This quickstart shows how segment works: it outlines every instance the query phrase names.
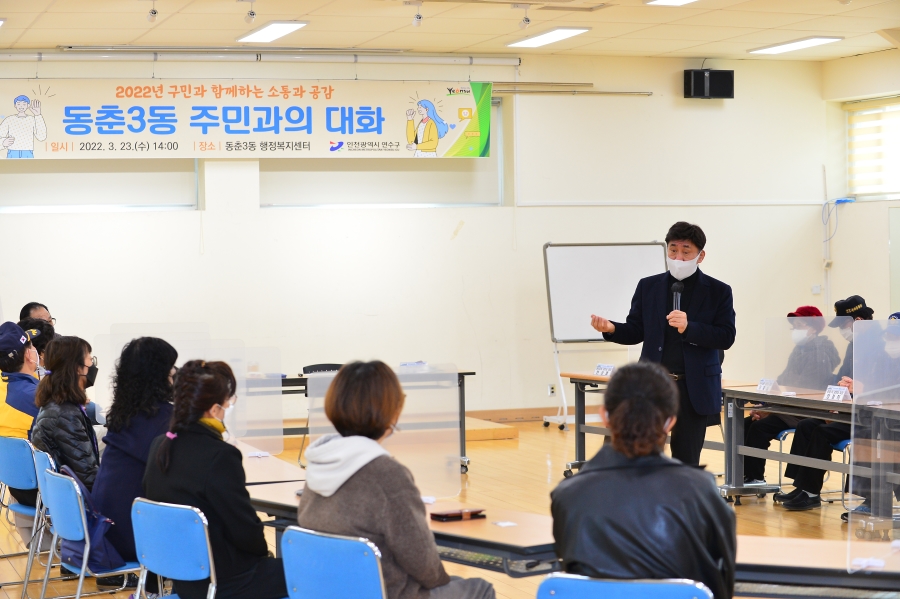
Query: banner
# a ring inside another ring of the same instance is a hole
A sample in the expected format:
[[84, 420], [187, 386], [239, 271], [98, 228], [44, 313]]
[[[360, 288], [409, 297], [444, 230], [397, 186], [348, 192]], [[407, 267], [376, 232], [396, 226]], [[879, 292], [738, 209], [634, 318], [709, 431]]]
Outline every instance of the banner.
[[460, 83], [369, 81], [216, 80], [159, 80], [75, 79], [26, 80], [0, 79], [0, 159], [237, 158], [447, 158], [490, 156], [491, 83], [468, 82]]

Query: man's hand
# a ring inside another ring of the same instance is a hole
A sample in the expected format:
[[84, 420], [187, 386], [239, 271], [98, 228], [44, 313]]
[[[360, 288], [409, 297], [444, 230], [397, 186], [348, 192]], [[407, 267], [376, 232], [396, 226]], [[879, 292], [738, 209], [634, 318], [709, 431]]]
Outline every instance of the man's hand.
[[599, 332], [604, 333], [608, 333], [610, 334], [615, 332], [615, 325], [610, 321], [602, 317], [594, 315], [591, 315], [591, 326]]
[[679, 333], [684, 333], [688, 325], [688, 322], [686, 312], [676, 310], [669, 313], [667, 317], [668, 323], [671, 326], [677, 329]]
[[852, 378], [845, 376], [839, 381], [838, 385], [842, 387], [846, 387], [851, 394], [853, 394], [854, 388], [854, 382]]
[[407, 150], [412, 151], [416, 150], [416, 144], [409, 144], [406, 146]]
[[41, 102], [38, 100], [33, 100], [30, 105], [32, 113], [36, 116], [39, 116], [41, 113]]
[[11, 137], [4, 138], [2, 142], [3, 147], [5, 148], [9, 148], [15, 142], [15, 138], [13, 136], [9, 136]]
[[758, 410], [751, 410], [750, 415], [752, 421], [757, 421], [768, 416], [771, 413], [767, 412]]

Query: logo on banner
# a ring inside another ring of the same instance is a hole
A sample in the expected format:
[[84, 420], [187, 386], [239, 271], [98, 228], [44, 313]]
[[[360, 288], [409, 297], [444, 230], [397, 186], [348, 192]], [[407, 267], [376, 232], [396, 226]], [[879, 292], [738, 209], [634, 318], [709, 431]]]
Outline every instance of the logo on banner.
[[457, 88], [447, 87], [448, 95], [449, 96], [465, 94], [469, 95], [472, 94], [471, 88], [455, 87]]
[[329, 142], [330, 146], [329, 151], [334, 152], [340, 150], [344, 145], [344, 141], [335, 142], [331, 142], [332, 141]]

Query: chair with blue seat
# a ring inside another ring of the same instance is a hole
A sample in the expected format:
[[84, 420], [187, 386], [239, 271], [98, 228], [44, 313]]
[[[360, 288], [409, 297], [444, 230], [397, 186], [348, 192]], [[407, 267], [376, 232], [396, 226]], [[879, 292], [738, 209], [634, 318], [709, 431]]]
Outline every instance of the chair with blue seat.
[[[842, 452], [842, 464], [846, 465], [849, 464], [849, 457], [851, 442], [850, 438], [831, 445], [832, 450]], [[841, 497], [841, 504], [846, 511], [851, 509], [847, 504], [847, 495], [846, 490], [848, 474], [842, 473], [841, 480], [841, 487], [840, 491]], [[828, 503], [833, 503], [836, 499], [822, 499]], [[836, 493], [839, 491], [826, 491], [822, 493], [822, 495], [829, 493]]]
[[381, 555], [377, 547], [367, 539], [327, 534], [292, 526], [286, 529], [281, 538], [281, 551], [284, 564], [286, 583], [290, 599], [319, 599], [323, 597], [352, 597], [356, 599], [387, 599], [380, 561]]
[[[84, 542], [84, 558], [80, 568], [64, 563], [62, 567], [78, 576], [77, 588], [74, 598], [102, 593], [107, 595], [110, 591], [82, 594], [85, 576], [102, 577], [123, 575], [140, 571], [141, 567], [138, 562], [127, 562], [123, 567], [110, 570], [92, 571], [87, 564], [91, 548], [84, 502], [79, 486], [71, 477], [47, 470], [45, 474], [42, 499], [52, 517], [53, 523], [52, 530], [53, 534], [49, 559], [51, 564], [56, 553], [57, 541], [61, 539], [73, 542]], [[41, 599], [45, 599], [51, 569], [47, 567], [41, 593]]]
[[[156, 502], [137, 497], [133, 504], [131, 514], [137, 555], [141, 568], [138, 586], [134, 597], [141, 597], [146, 584], [146, 578], [151, 571], [159, 577], [185, 581], [201, 581], [210, 578], [207, 599], [214, 599], [217, 585], [216, 574], [208, 532], [208, 522], [203, 512], [194, 507]], [[177, 537], [178, 543], [172, 543], [173, 536]], [[169, 595], [169, 599], [178, 599], [176, 595]], [[160, 578], [160, 590], [164, 586]]]
[[643, 599], [713, 599], [713, 594], [704, 584], [684, 579], [640, 580], [621, 580], [595, 579], [583, 576], [561, 573], [552, 573], [538, 587], [537, 599], [632, 599], [636, 597]]
[[[45, 534], [53, 534], [53, 529], [46, 505], [41, 500], [37, 520], [39, 527], [34, 529], [37, 539], [32, 538], [31, 546], [29, 550], [26, 565], [26, 579], [30, 579], [34, 561], [39, 552], [38, 548], [42, 547]], [[37, 478], [39, 497], [43, 496], [48, 471], [57, 472], [58, 468], [54, 460], [48, 453], [36, 449], [30, 444], [33, 462]], [[50, 578], [51, 581], [72, 579], [72, 576], [62, 576], [57, 578]], [[23, 590], [21, 599], [27, 599], [27, 586]], [[48, 559], [47, 565], [53, 563]]]
[[[24, 439], [0, 437], [0, 482], [7, 488], [26, 490], [37, 490], [39, 486], [32, 456], [32, 448], [29, 442]], [[34, 519], [34, 526], [33, 530], [37, 530], [39, 507], [26, 506], [10, 500], [4, 507], [10, 512]], [[1, 555], [0, 558], [8, 558], [26, 556], [30, 552], [19, 552]], [[40, 496], [36, 504], [40, 505]]]

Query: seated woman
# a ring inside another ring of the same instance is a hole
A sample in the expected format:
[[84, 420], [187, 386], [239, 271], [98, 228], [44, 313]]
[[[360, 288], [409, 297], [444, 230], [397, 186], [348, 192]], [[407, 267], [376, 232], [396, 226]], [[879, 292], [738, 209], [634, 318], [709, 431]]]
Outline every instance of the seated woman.
[[[195, 360], [186, 363], [176, 374], [174, 380], [174, 409], [168, 433], [153, 440], [143, 481], [143, 496], [154, 501], [194, 506], [206, 516], [218, 586], [216, 599], [281, 599], [287, 596], [282, 560], [269, 557], [262, 524], [251, 505], [240, 451], [223, 440], [225, 414], [235, 403], [236, 379], [227, 363]], [[174, 581], [174, 592], [184, 599], [206, 599], [209, 582], [203, 581]], [[179, 531], [170, 531], [173, 540], [177, 540]]]
[[355, 362], [342, 367], [328, 389], [325, 399], [325, 414], [339, 433], [321, 437], [307, 449], [307, 480], [298, 511], [298, 522], [302, 527], [321, 532], [367, 538], [379, 548], [385, 585], [389, 599], [494, 599], [493, 585], [481, 579], [464, 579], [447, 575], [440, 560], [434, 538], [427, 525], [425, 508], [410, 471], [391, 457], [378, 443], [393, 433], [403, 407], [405, 395], [395, 374], [386, 364], [376, 361], [367, 363]]
[[91, 355], [91, 346], [85, 340], [72, 336], [59, 336], [47, 345], [43, 360], [47, 373], [37, 386], [35, 402], [40, 409], [35, 419], [32, 435], [32, 441], [36, 448], [51, 454], [59, 467], [68, 466], [88, 489], [93, 488], [99, 465], [99, 453], [96, 436], [84, 408], [89, 401], [84, 391], [95, 383], [97, 368]]
[[566, 572], [598, 578], [629, 579], [654, 579], [677, 578], [690, 579], [705, 584], [718, 599], [725, 599], [733, 596], [736, 543], [734, 511], [721, 499], [713, 475], [662, 455], [666, 436], [674, 425], [678, 408], [678, 391], [666, 370], [656, 363], [639, 362], [624, 366], [612, 376], [605, 394], [605, 406], [600, 409], [601, 420], [611, 431], [612, 443], [605, 445], [575, 476], [561, 482], [551, 494], [555, 548]]
[[[125, 561], [137, 561], [131, 518], [131, 509], [134, 499], [142, 495], [142, 481], [153, 439], [168, 431], [173, 411], [172, 396], [177, 350], [164, 340], [150, 337], [142, 337], [131, 341], [125, 346], [117, 363], [113, 383], [113, 402], [107, 415], [106, 425], [109, 432], [103, 439], [106, 445], [92, 494], [96, 508], [116, 524], [106, 532], [106, 536]], [[157, 592], [157, 578], [150, 575], [147, 583], [149, 592]]]

